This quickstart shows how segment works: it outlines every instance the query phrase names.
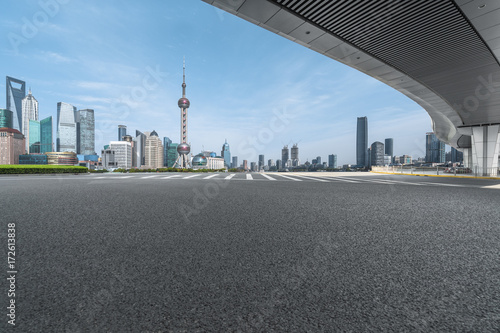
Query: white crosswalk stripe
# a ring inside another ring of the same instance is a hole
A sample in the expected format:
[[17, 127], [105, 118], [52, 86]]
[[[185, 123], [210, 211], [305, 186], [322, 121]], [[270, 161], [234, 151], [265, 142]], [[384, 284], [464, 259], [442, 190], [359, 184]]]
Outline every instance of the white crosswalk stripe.
[[199, 174], [194, 174], [196, 175], [192, 175], [184, 177], [183, 178], [183, 179], [187, 179], [197, 177], [201, 175]]
[[246, 179], [249, 180], [253, 180], [253, 178], [251, 174], [246, 174]]
[[218, 176], [218, 174], [213, 174], [215, 175], [211, 175], [203, 178], [204, 179], [210, 179], [214, 177]]
[[151, 176], [141, 177], [141, 179], [145, 179], [157, 177], [160, 175], [155, 175]]
[[235, 175], [236, 174], [232, 174], [224, 178], [227, 180], [228, 180], [234, 177]]
[[180, 177], [180, 175], [169, 175], [171, 176], [163, 177], [161, 178], [163, 179], [168, 179], [178, 177]]
[[288, 179], [296, 181], [303, 181], [300, 179], [298, 179], [283, 175], [279, 174], [278, 175], [278, 176]]
[[304, 176], [299, 175], [295, 175], [296, 177], [300, 177], [301, 178], [313, 180], [323, 182], [330, 182], [327, 180], [314, 177]]
[[133, 176], [121, 176], [119, 177], [112, 177], [110, 178], [121, 179], [125, 179], [135, 177]]
[[262, 176], [270, 180], [276, 180], [276, 179], [265, 174], [262, 174]]

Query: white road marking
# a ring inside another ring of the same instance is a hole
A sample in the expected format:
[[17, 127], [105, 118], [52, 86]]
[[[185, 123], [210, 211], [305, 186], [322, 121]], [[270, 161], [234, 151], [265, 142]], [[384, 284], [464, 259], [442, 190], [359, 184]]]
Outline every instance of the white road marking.
[[180, 177], [180, 175], [171, 175], [169, 176], [161, 178], [164, 179], [168, 179], [176, 177]]
[[121, 179], [131, 178], [134, 176], [123, 176], [119, 177], [114, 177], [112, 178]]
[[141, 177], [141, 179], [144, 179], [157, 177], [160, 175], [155, 175], [151, 176]]
[[249, 180], [253, 180], [253, 178], [251, 174], [246, 174], [246, 179]]
[[308, 176], [294, 175], [294, 176], [306, 179], [318, 181], [325, 182], [330, 182], [327, 180], [321, 179], [313, 177]]
[[182, 178], [185, 179], [186, 179], [200, 176], [200, 174], [194, 174], [196, 175], [192, 175], [188, 176]]
[[291, 178], [293, 177], [286, 176], [279, 174], [278, 175], [278, 176], [289, 179], [296, 181], [302, 181], [301, 179]]
[[232, 174], [224, 178], [227, 180], [228, 180], [234, 177], [235, 175], [236, 174]]
[[214, 174], [203, 178], [204, 179], [208, 179], [218, 176], [218, 174]]
[[276, 179], [269, 176], [265, 174], [262, 174], [262, 176], [270, 180], [276, 180]]
[[492, 185], [484, 186], [481, 188], [492, 189], [500, 189], [500, 184], [495, 184], [497, 185]]

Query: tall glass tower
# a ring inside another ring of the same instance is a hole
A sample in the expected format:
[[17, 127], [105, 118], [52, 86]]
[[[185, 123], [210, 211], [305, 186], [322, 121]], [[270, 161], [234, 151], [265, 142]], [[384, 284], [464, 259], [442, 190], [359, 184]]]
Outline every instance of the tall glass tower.
[[85, 110], [80, 110], [76, 113], [77, 133], [77, 153], [84, 155], [95, 155], [95, 128], [94, 109], [83, 109]]
[[0, 128], [5, 128], [3, 127], [9, 128], [13, 128], [13, 112], [9, 110], [5, 109], [0, 109]]
[[25, 82], [8, 76], [6, 78], [6, 108], [13, 112], [13, 128], [23, 133], [22, 114], [22, 100], [26, 95], [25, 86]]
[[433, 132], [427, 132], [426, 135], [426, 163], [445, 163], [445, 144], [438, 139]]
[[116, 141], [124, 141], [123, 138], [123, 137], [127, 135], [127, 126], [125, 125], [118, 125], [118, 140]]
[[386, 138], [385, 141], [385, 155], [391, 156], [392, 157], [394, 156], [393, 151], [393, 138]]
[[281, 153], [283, 167], [284, 167], [288, 166], [286, 164], [289, 158], [289, 150], [288, 145], [285, 145], [282, 149], [282, 155]]
[[356, 147], [356, 164], [360, 166], [367, 166], [368, 133], [367, 117], [357, 117], [357, 124]]
[[27, 152], [31, 154], [34, 153], [41, 153], [52, 152], [52, 115], [40, 121], [34, 120], [29, 120], [28, 130], [29, 136], [25, 139], [28, 141], [29, 145]]
[[[38, 121], [39, 114], [38, 116], [39, 109], [38, 102], [32, 94], [30, 88], [28, 95], [22, 99], [22, 126], [23, 130], [22, 132], [27, 139], [30, 135], [29, 132], [29, 121], [32, 120]], [[28, 138], [26, 141], [26, 151], [30, 151], [30, 144]]]
[[227, 168], [230, 168], [231, 166], [231, 157], [229, 143], [228, 145], [227, 140], [226, 138], [225, 142], [222, 147], [221, 154], [221, 155], [224, 159], [224, 163]]
[[57, 128], [56, 151], [59, 152], [77, 152], [77, 128], [75, 116], [76, 112], [76, 108], [70, 104], [62, 102], [57, 103]]
[[299, 166], [299, 151], [298, 144], [294, 144], [291, 149], [291, 154], [292, 166]]

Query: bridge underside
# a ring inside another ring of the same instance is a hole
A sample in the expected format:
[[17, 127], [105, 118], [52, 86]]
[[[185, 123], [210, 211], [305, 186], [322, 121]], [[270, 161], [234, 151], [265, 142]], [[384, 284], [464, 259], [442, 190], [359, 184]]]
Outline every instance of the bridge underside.
[[498, 169], [500, 110], [500, 2], [469, 0], [404, 1], [396, 0], [344, 1], [302, 0], [202, 0], [206, 2], [365, 73], [400, 91], [423, 107], [431, 117], [435, 134], [442, 141], [465, 152], [467, 166], [480, 167], [486, 173]]

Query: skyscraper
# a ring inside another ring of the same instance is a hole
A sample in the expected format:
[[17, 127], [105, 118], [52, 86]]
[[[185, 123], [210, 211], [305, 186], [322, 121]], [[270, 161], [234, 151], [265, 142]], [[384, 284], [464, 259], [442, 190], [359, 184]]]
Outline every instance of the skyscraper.
[[452, 147], [451, 148], [451, 159], [450, 159], [452, 163], [456, 163], [456, 162], [460, 163], [463, 162], [463, 152], [457, 150], [456, 148]]
[[232, 168], [238, 168], [238, 158], [237, 156], [233, 156], [232, 159]]
[[264, 156], [262, 153], [260, 156], [259, 154], [258, 167], [258, 171], [262, 170], [264, 167], [265, 159], [264, 161]]
[[37, 101], [32, 94], [30, 88], [28, 95], [22, 99], [22, 128], [23, 128], [22, 132], [26, 138], [26, 151], [29, 151], [30, 144], [29, 141], [29, 121], [32, 120], [38, 121], [39, 113], [39, 106]]
[[177, 148], [179, 144], [177, 143], [170, 143], [168, 148], [167, 151], [167, 167], [174, 167], [179, 155], [177, 149]]
[[136, 131], [136, 137], [132, 140], [134, 141], [133, 158], [133, 166], [138, 168], [144, 165], [145, 165], [145, 147], [146, 135], [141, 132], [137, 130]]
[[109, 147], [114, 153], [114, 157], [115, 167], [119, 168], [128, 169], [132, 168], [132, 146], [130, 142], [124, 141], [111, 141]]
[[53, 150], [53, 123], [52, 116], [50, 116], [40, 121], [40, 142], [41, 144], [40, 149], [40, 153], [45, 153], [54, 151]]
[[168, 150], [171, 143], [172, 145], [172, 139], [171, 141], [168, 137], [164, 137], [163, 140], [163, 152], [164, 156], [163, 161], [163, 165], [164, 167], [168, 167]]
[[298, 166], [300, 162], [299, 159], [299, 151], [298, 144], [294, 144], [291, 149], [291, 156], [292, 166]]
[[386, 138], [385, 141], [385, 155], [387, 155], [391, 157], [394, 156], [393, 147], [393, 138]]
[[427, 132], [426, 135], [426, 163], [445, 163], [445, 144], [438, 139], [433, 132]]
[[0, 109], [0, 128], [13, 128], [13, 112], [9, 110], [5, 109]]
[[29, 120], [29, 124], [27, 128], [29, 135], [26, 139], [29, 143], [27, 152], [31, 154], [34, 153], [41, 153], [52, 152], [52, 115], [40, 121], [34, 120]]
[[328, 167], [331, 168], [337, 168], [337, 155], [333, 154], [332, 154], [328, 156]]
[[59, 102], [57, 105], [57, 128], [56, 151], [59, 152], [77, 152], [77, 128], [75, 116], [76, 111], [76, 107], [72, 106], [73, 105], [67, 103]]
[[283, 165], [281, 166], [284, 168], [288, 166], [286, 164], [289, 158], [289, 150], [288, 145], [285, 145], [282, 149], [281, 160]]
[[161, 139], [158, 136], [157, 132], [153, 130], [150, 134], [146, 132], [145, 156], [145, 165], [149, 168], [163, 168], [163, 147]]
[[383, 166], [384, 164], [384, 144], [380, 142], [376, 141], [371, 146], [371, 165], [374, 166]]
[[367, 166], [367, 159], [368, 137], [368, 130], [367, 117], [357, 117], [357, 124], [356, 147], [356, 161], [357, 165], [362, 166]]
[[118, 125], [118, 141], [123, 141], [123, 137], [126, 135], [127, 135], [127, 126], [125, 125]]
[[95, 155], [95, 130], [94, 109], [85, 109], [77, 111], [76, 115], [77, 131], [77, 153], [84, 155]]
[[26, 95], [25, 86], [25, 82], [8, 76], [6, 78], [6, 108], [13, 112], [13, 128], [16, 129], [22, 133], [23, 132], [22, 115], [22, 100]]
[[225, 142], [222, 147], [221, 156], [223, 157], [225, 166], [228, 168], [232, 167], [231, 166], [231, 157], [229, 143], [228, 145], [227, 140], [226, 138]]

